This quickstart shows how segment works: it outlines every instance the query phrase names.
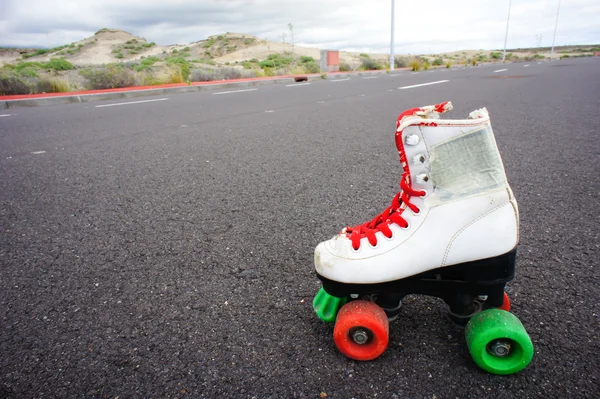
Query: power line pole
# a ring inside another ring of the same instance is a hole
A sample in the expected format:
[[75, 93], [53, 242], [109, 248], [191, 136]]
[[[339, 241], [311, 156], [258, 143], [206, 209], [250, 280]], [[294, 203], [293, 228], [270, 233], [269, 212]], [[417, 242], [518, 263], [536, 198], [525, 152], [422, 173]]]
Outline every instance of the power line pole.
[[509, 7], [507, 19], [506, 29], [505, 38], [503, 55], [502, 62], [505, 62], [506, 54], [507, 39], [508, 33], [509, 23], [511, 4], [511, 0], [509, 0]]
[[394, 53], [394, 28], [395, 6], [395, 0], [391, 0], [391, 35], [390, 56], [390, 71], [394, 70], [395, 66]]
[[554, 32], [552, 46], [551, 54], [553, 57], [554, 53], [555, 40], [557, 28], [559, 16], [560, 7], [561, 1], [559, 0], [558, 5]]

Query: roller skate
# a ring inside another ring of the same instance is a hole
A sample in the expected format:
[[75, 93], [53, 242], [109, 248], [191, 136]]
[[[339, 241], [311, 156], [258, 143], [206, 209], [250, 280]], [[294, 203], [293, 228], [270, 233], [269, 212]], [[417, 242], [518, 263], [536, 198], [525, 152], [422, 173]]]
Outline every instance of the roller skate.
[[358, 226], [344, 228], [337, 236], [316, 246], [314, 257], [316, 272], [323, 285], [313, 301], [314, 310], [322, 321], [334, 322], [334, 343], [343, 354], [355, 360], [374, 360], [386, 350], [389, 334], [389, 321], [399, 316], [403, 297], [409, 294], [421, 294], [441, 298], [448, 306], [451, 319], [465, 327], [466, 342], [474, 362], [486, 371], [496, 374], [513, 374], [530, 364], [533, 354], [533, 345], [525, 329], [517, 317], [510, 313], [510, 304], [504, 285], [514, 278], [519, 225], [518, 206], [508, 183], [493, 133], [488, 113], [485, 108], [471, 112], [466, 120], [439, 119], [442, 114], [453, 109], [450, 102], [406, 110], [398, 117], [395, 139], [403, 171], [400, 181], [400, 190], [393, 199], [390, 206], [371, 220]]

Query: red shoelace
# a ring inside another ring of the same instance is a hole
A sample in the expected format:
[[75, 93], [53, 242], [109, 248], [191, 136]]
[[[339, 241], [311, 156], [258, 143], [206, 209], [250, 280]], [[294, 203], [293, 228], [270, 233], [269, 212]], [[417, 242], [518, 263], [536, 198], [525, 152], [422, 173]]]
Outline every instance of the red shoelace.
[[393, 233], [389, 227], [390, 223], [395, 223], [402, 228], [408, 228], [408, 223], [401, 215], [405, 208], [401, 208], [402, 204], [414, 212], [419, 213], [420, 209], [409, 201], [411, 196], [423, 196], [427, 192], [414, 190], [410, 185], [408, 171], [406, 171], [402, 176], [400, 184], [401, 190], [394, 197], [390, 206], [370, 221], [360, 225], [346, 228], [346, 232], [350, 237], [353, 249], [356, 250], [360, 249], [361, 238], [366, 237], [371, 246], [377, 246], [376, 232], [381, 231], [386, 238], [391, 238]]

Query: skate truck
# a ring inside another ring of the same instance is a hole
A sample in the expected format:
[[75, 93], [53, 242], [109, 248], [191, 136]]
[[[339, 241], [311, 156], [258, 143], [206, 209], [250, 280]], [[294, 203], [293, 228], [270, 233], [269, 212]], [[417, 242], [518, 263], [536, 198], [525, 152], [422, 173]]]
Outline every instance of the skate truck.
[[344, 228], [337, 236], [316, 246], [314, 257], [316, 272], [323, 285], [313, 300], [313, 307], [320, 320], [335, 323], [333, 335], [337, 348], [349, 358], [364, 361], [376, 359], [386, 350], [389, 338], [389, 322], [399, 316], [403, 297], [409, 294], [421, 294], [441, 298], [448, 305], [450, 319], [465, 327], [466, 342], [473, 360], [482, 369], [495, 374], [513, 374], [525, 368], [533, 358], [533, 345], [524, 327], [517, 317], [509, 312], [511, 306], [504, 286], [514, 278], [516, 253], [519, 236], [519, 218], [517, 202], [508, 183], [493, 133], [488, 113], [485, 108], [471, 112], [467, 119], [458, 120], [440, 119], [440, 115], [452, 109], [450, 101], [436, 105], [414, 108], [404, 112], [398, 117], [395, 139], [403, 171], [398, 192], [389, 207], [370, 221], [357, 226]]

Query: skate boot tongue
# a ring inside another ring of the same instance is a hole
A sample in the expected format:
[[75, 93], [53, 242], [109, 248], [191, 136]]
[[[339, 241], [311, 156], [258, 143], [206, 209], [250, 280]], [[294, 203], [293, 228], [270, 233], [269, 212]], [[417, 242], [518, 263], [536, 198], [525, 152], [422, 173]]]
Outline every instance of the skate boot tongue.
[[[451, 101], [438, 104], [410, 109], [400, 114], [397, 120], [397, 127], [395, 139], [403, 172], [400, 182], [401, 191], [395, 195], [390, 206], [370, 221], [354, 227], [347, 227], [341, 232], [351, 238], [353, 250], [360, 250], [361, 238], [367, 238], [371, 246], [377, 246], [376, 232], [381, 232], [386, 238], [391, 238], [392, 232], [388, 225], [394, 223], [403, 228], [408, 228], [408, 223], [401, 215], [407, 207], [417, 214], [420, 209], [409, 201], [412, 196], [424, 196], [424, 192], [412, 189], [410, 172], [404, 147], [403, 130], [409, 126], [416, 125], [436, 126], [435, 119], [439, 119], [440, 114], [450, 111], [452, 107]], [[409, 144], [416, 144], [410, 142], [413, 138], [409, 135], [406, 139]]]

